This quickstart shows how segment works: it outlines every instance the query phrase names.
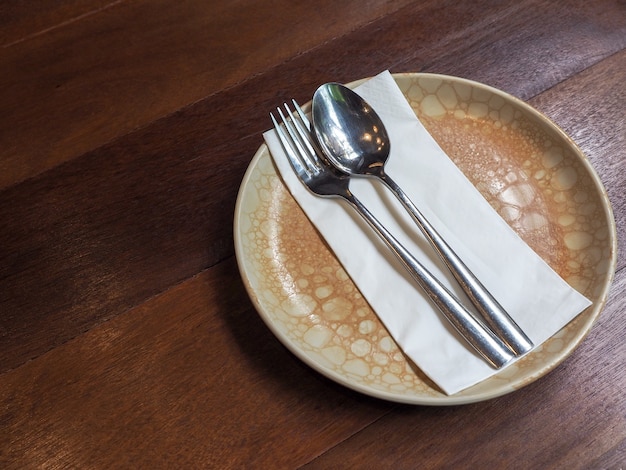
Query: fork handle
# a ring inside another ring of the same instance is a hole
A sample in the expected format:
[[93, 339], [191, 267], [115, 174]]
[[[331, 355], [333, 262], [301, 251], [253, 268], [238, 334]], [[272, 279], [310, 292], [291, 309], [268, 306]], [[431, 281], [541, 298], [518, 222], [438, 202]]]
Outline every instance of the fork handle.
[[378, 176], [388, 188], [393, 192], [413, 218], [423, 233], [430, 242], [439, 256], [490, 327], [517, 355], [521, 355], [531, 350], [533, 346], [532, 342], [498, 302], [463, 262], [453, 250], [438, 233], [403, 191], [385, 172]]
[[488, 362], [496, 368], [500, 368], [512, 360], [514, 356], [506, 344], [472, 315], [449, 290], [444, 286], [393, 237], [388, 231], [352, 193], [341, 196], [351, 204], [385, 242], [399, 259], [414, 279], [423, 289], [431, 300], [466, 341]]

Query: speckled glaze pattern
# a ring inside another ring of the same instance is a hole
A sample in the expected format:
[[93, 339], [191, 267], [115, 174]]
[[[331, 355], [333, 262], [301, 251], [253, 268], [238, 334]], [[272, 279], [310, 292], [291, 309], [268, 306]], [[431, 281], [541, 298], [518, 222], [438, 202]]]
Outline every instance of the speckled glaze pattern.
[[291, 351], [316, 370], [338, 382], [372, 396], [405, 403], [436, 405], [470, 403], [511, 392], [541, 377], [567, 357], [586, 335], [603, 307], [616, 264], [616, 233], [610, 205], [601, 183], [585, 157], [571, 140], [546, 118], [519, 100], [487, 86], [458, 78], [427, 74], [395, 74], [395, 79], [419, 118], [447, 153], [498, 212], [544, 260], [574, 287], [593, 301], [592, 305], [553, 337], [526, 357], [487, 380], [452, 396], [445, 395], [403, 354], [283, 184], [265, 144], [258, 150], [242, 183], [235, 215], [235, 243], [240, 270], [250, 296], [263, 319], [273, 332]]

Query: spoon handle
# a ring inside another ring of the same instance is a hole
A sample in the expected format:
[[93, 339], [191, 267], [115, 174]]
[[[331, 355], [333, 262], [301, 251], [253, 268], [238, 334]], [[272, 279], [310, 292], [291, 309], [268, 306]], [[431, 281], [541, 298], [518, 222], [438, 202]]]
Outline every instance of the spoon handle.
[[533, 346], [532, 342], [498, 302], [469, 269], [439, 234], [412, 202], [404, 192], [387, 174], [383, 173], [380, 178], [396, 196], [411, 215], [419, 227], [477, 309], [494, 332], [502, 338], [517, 355], [521, 355], [531, 350]]
[[494, 367], [500, 368], [512, 360], [514, 356], [506, 344], [472, 315], [447, 288], [440, 283], [427, 269], [406, 250], [351, 192], [338, 194], [344, 199], [360, 214], [391, 249], [414, 279], [423, 289], [432, 301], [454, 327], [478, 353]]

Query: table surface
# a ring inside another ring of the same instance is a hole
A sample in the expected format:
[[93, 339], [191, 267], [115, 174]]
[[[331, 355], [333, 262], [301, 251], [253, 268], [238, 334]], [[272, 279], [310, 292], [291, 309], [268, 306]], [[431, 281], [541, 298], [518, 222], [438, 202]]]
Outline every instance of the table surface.
[[[626, 3], [621, 0], [478, 0], [271, 1], [210, 2], [195, 0], [89, 0], [25, 2], [6, 0], [0, 8], [0, 221], [0, 468], [523, 468], [614, 469], [626, 467], [626, 359], [625, 289], [626, 161]], [[561, 126], [583, 150], [606, 187], [616, 218], [619, 245], [617, 268], [605, 309], [581, 345], [551, 373], [518, 391], [480, 403], [447, 407], [402, 405], [362, 395], [326, 379], [293, 356], [272, 334], [254, 309], [238, 272], [233, 243], [233, 215], [239, 185], [269, 123], [267, 112], [290, 96], [305, 103], [319, 84], [330, 81], [349, 82], [388, 69], [394, 72], [432, 72], [464, 77], [494, 86], [528, 102]]]

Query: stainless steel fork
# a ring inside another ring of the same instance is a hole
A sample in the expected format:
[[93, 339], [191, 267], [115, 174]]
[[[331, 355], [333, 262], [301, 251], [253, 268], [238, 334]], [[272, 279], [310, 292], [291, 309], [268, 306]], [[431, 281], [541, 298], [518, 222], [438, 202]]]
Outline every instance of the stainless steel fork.
[[472, 315], [446, 287], [441, 284], [428, 270], [405, 249], [351, 192], [349, 188], [349, 176], [339, 172], [327, 162], [311, 133], [310, 123], [297, 103], [292, 100], [297, 117], [285, 103], [284, 107], [286, 115], [281, 108], [277, 108], [282, 126], [270, 112], [270, 116], [280, 141], [291, 165], [299, 178], [310, 191], [318, 196], [342, 198], [359, 213], [385, 242], [432, 301], [460, 334], [482, 357], [494, 367], [499, 368], [505, 365], [513, 359], [514, 355], [504, 342]]

